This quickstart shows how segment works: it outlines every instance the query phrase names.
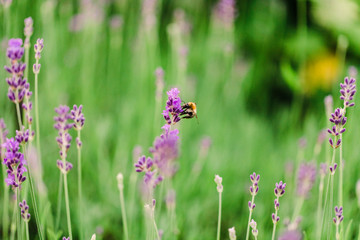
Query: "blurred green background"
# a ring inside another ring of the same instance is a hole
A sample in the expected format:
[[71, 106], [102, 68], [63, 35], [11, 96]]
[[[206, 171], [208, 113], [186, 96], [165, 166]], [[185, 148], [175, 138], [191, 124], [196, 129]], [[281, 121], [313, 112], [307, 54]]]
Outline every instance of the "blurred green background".
[[[161, 113], [165, 106], [166, 92], [172, 87], [179, 87], [182, 100], [197, 102], [199, 123], [194, 120], [182, 120], [177, 126], [180, 132], [180, 147], [179, 170], [172, 182], [177, 196], [176, 210], [179, 233], [176, 237], [168, 233], [167, 215], [164, 204], [156, 216], [159, 228], [165, 231], [164, 239], [214, 239], [216, 235], [217, 213], [217, 195], [214, 174], [224, 177], [222, 239], [228, 238], [228, 228], [235, 226], [241, 240], [245, 234], [248, 215], [250, 175], [253, 171], [261, 175], [260, 188], [253, 217], [257, 221], [260, 238], [269, 238], [272, 230], [273, 190], [275, 182], [282, 180], [288, 181], [287, 192], [281, 200], [280, 221], [292, 215], [295, 185], [292, 180], [295, 173], [289, 169], [285, 170], [286, 163], [294, 163], [304, 150], [302, 161], [324, 162], [329, 146], [326, 141], [318, 159], [313, 159], [313, 150], [320, 130], [327, 127], [323, 101], [326, 95], [333, 94], [335, 107], [341, 107], [338, 84], [349, 74], [349, 66], [358, 66], [360, 51], [358, 40], [360, 36], [359, 3], [354, 1], [323, 1], [247, 0], [237, 1], [233, 10], [234, 19], [222, 16], [217, 10], [218, 2], [213, 0], [183, 1], [160, 0], [44, 1], [40, 0], [26, 1], [14, 0], [8, 8], [0, 6], [0, 66], [7, 64], [6, 47], [8, 38], [23, 38], [24, 18], [31, 16], [34, 20], [34, 33], [31, 44], [41, 37], [44, 41], [39, 80], [40, 120], [44, 180], [51, 204], [51, 211], [55, 215], [59, 172], [56, 166], [58, 148], [55, 139], [57, 133], [53, 128], [54, 108], [61, 104], [83, 104], [86, 121], [83, 131], [83, 172], [86, 239], [96, 232], [99, 239], [122, 239], [122, 224], [116, 176], [120, 172], [124, 173], [125, 196], [131, 239], [145, 239], [143, 204], [139, 188], [140, 176], [134, 175], [133, 148], [141, 145], [143, 154], [150, 155], [148, 150], [164, 122]], [[359, 112], [356, 106], [348, 112], [347, 130], [344, 136], [345, 180], [345, 226], [353, 219], [350, 239], [357, 235], [360, 222], [355, 187], [359, 174], [358, 160]], [[16, 126], [15, 107], [7, 98], [6, 71], [0, 71], [0, 110], [12, 137]], [[304, 216], [301, 226], [308, 239], [315, 239], [314, 208], [317, 203], [317, 182], [300, 215]], [[77, 176], [74, 170], [69, 173], [70, 193], [74, 236], [77, 240]], [[165, 70], [165, 85], [160, 105], [155, 104], [156, 78], [154, 73], [157, 66]], [[192, 169], [199, 160], [202, 138], [210, 136], [211, 144], [202, 169], [196, 175]], [[76, 148], [73, 141], [68, 157], [76, 169]], [[63, 205], [60, 229], [66, 233], [65, 209]], [[303, 136], [307, 139], [306, 149], [298, 149], [298, 139]], [[34, 218], [30, 221], [32, 239], [36, 239], [36, 227]], [[29, 79], [32, 89], [34, 77], [31, 72]], [[34, 63], [32, 48], [29, 62]], [[285, 227], [280, 223], [278, 234]]]

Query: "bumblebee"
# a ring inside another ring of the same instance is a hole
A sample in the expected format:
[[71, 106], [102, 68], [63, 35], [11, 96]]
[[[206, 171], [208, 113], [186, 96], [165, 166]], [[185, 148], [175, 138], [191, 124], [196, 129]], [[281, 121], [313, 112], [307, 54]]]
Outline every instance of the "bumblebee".
[[189, 119], [195, 117], [196, 117], [198, 120], [197, 115], [196, 103], [192, 102], [188, 102], [182, 105], [182, 110], [184, 110], [180, 113], [180, 117], [182, 118], [186, 118]]

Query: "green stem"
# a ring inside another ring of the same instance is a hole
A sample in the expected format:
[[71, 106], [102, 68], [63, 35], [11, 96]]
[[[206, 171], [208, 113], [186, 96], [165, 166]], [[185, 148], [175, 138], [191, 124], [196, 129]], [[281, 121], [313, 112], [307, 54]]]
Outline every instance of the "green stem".
[[222, 198], [221, 200], [222, 193], [220, 191], [219, 194], [219, 206], [218, 219], [217, 234], [217, 240], [220, 240], [220, 236], [221, 220], [221, 208], [222, 200], [221, 202]]
[[303, 196], [302, 198], [301, 196], [299, 199], [298, 197], [297, 205], [296, 203], [292, 218], [292, 222], [295, 222], [296, 217], [299, 216], [304, 200]]
[[[80, 147], [78, 146], [78, 186], [78, 203], [79, 213], [78, 211], [79, 217], [79, 233], [80, 239], [84, 239], [83, 236], [83, 230], [82, 211], [82, 207], [83, 209], [82, 200], [82, 176], [81, 157], [81, 145]], [[81, 131], [79, 130], [77, 130], [79, 142], [81, 139]]]
[[[3, 233], [2, 235], [4, 240], [8, 239], [8, 214], [9, 208], [8, 210], [9, 204], [9, 188], [6, 183], [5, 181], [3, 182], [4, 190], [3, 211], [3, 215], [2, 228]], [[0, 145], [1, 150], [1, 161], [3, 161], [4, 157], [4, 148], [2, 146], [4, 142], [4, 138], [0, 137], [0, 141], [1, 147]], [[6, 169], [5, 164], [2, 164], [2, 169], [3, 177], [7, 176], [6, 175]], [[4, 136], [3, 135], [3, 133], [1, 129], [0, 131], [0, 136]]]
[[320, 237], [319, 239], [321, 239], [323, 229], [325, 218], [326, 211], [327, 209], [328, 199], [328, 195], [330, 184], [331, 173], [330, 175], [329, 173], [327, 184], [325, 196], [324, 208], [323, 208], [324, 210], [322, 216], [321, 222]]
[[59, 226], [61, 213], [62, 197], [62, 191], [63, 185], [62, 187], [63, 183], [62, 176], [63, 176], [61, 172], [60, 171], [59, 178], [59, 185], [58, 192], [57, 209], [57, 213], [55, 225], [55, 232], [57, 231]]
[[[66, 207], [67, 221], [68, 229], [70, 240], [73, 240], [72, 234], [71, 223], [70, 209], [69, 204], [68, 187], [67, 180], [67, 175], [68, 174], [64, 173], [64, 184], [65, 200]], [[65, 164], [64, 167], [65, 169]]]
[[29, 236], [29, 232], [28, 221], [26, 221], [25, 225], [26, 223], [25, 227], [26, 225], [26, 239], [29, 240], [30, 240]]
[[123, 188], [120, 188], [120, 203], [122, 211], [122, 217], [124, 229], [124, 232], [125, 240], [128, 240], [129, 239], [128, 232], [127, 222], [126, 213], [125, 204], [124, 199]]
[[321, 239], [322, 222], [321, 215], [323, 210], [322, 205], [323, 199], [324, 181], [324, 176], [322, 176], [320, 177], [319, 190], [318, 200], [317, 213], [317, 220], [316, 235], [316, 239]]
[[[275, 239], [275, 235], [277, 222], [276, 221], [278, 212], [278, 208], [275, 208], [275, 217], [274, 219], [276, 220], [273, 220], [274, 222], [273, 226], [272, 239], [273, 240]], [[277, 202], [279, 202], [279, 197], [277, 197]]]
[[17, 209], [18, 207], [16, 199], [14, 202], [14, 206], [13, 211], [12, 220], [10, 228], [11, 229], [10, 238], [12, 240], [14, 240], [15, 237], [16, 225]]
[[[339, 185], [339, 202], [340, 206], [343, 206], [343, 164], [342, 151], [342, 147], [343, 143], [341, 143], [340, 146], [340, 152], [339, 150], [340, 154], [339, 167], [340, 172]], [[342, 139], [342, 135], [341, 133], [339, 139], [343, 140]]]
[[[16, 188], [16, 200], [15, 204], [16, 208], [16, 219], [17, 225], [16, 223], [17, 239], [20, 240], [21, 240], [20, 222], [20, 212], [18, 207], [17, 206], [18, 202], [19, 204], [20, 198], [20, 193], [19, 188], [20, 186]], [[18, 183], [17, 177], [15, 177], [15, 178]]]
[[[250, 225], [251, 218], [253, 209], [251, 208], [253, 207], [250, 207], [249, 214], [247, 229], [246, 236], [246, 240], [247, 240], [249, 239]], [[254, 202], [255, 195], [254, 194], [252, 195], [251, 206], [253, 206]]]
[[[19, 130], [21, 130], [22, 126], [21, 118], [20, 107], [18, 102], [15, 103], [16, 107], [17, 117], [19, 126]], [[16, 91], [16, 96], [17, 94], [18, 96], [18, 91]], [[16, 97], [17, 100], [17, 96]]]
[[[35, 115], [36, 133], [36, 142], [38, 157], [40, 163], [41, 165], [41, 157], [40, 140], [40, 135], [39, 118], [39, 112], [38, 107], [39, 109], [38, 96], [38, 74], [35, 74], [35, 107], [34, 105], [35, 111]], [[38, 60], [36, 60], [36, 64], [38, 64]]]
[[[331, 216], [333, 207], [334, 191], [334, 175], [332, 174], [330, 174], [330, 202], [328, 212], [329, 210], [329, 216]], [[333, 150], [333, 154], [331, 164], [331, 166], [334, 166], [335, 160], [335, 147]], [[331, 221], [328, 221], [328, 228], [327, 235], [327, 239], [330, 239], [330, 225]], [[337, 138], [335, 136], [335, 143], [337, 142]]]
[[[40, 240], [44, 239], [43, 237], [41, 224], [40, 223], [39, 215], [37, 207], [37, 203], [35, 194], [35, 190], [32, 179], [31, 168], [30, 163], [29, 161], [28, 168], [28, 174], [30, 186], [30, 191], [33, 205], [35, 216], [36, 223]], [[24, 145], [24, 151], [26, 154], [26, 150]], [[26, 159], [28, 159], [27, 157]]]

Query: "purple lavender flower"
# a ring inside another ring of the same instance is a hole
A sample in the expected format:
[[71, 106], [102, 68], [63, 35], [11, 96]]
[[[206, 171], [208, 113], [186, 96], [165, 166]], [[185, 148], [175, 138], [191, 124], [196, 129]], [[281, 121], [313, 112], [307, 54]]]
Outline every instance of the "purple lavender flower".
[[30, 138], [34, 135], [33, 131], [30, 135], [29, 129], [25, 130], [25, 128], [23, 125], [21, 131], [17, 130], [16, 129], [16, 133], [15, 140], [20, 144], [24, 144], [28, 142], [29, 141], [29, 137]]
[[23, 201], [19, 203], [19, 206], [21, 210], [21, 216], [24, 220], [25, 222], [29, 222], [31, 216], [29, 212], [29, 206], [27, 204], [26, 200], [23, 200]]
[[32, 102], [30, 100], [31, 95], [32, 97], [32, 92], [30, 90], [30, 84], [27, 82], [25, 82], [24, 88], [25, 92], [24, 96], [25, 98], [25, 102], [23, 102], [22, 107], [24, 109], [25, 113], [26, 119], [29, 125], [31, 125], [33, 119], [31, 115], [32, 106]]
[[172, 177], [175, 173], [177, 169], [174, 161], [178, 156], [178, 129], [170, 130], [170, 125], [166, 125], [161, 128], [164, 129], [164, 133], [155, 139], [153, 146], [149, 149], [153, 156], [153, 158], [141, 156], [138, 161], [135, 165], [136, 172], [145, 172], [144, 180], [147, 184], [151, 183], [154, 187], [162, 181], [164, 177]]
[[355, 83], [357, 81], [353, 78], [350, 78], [350, 81], [348, 77], [345, 77], [344, 82], [345, 83], [340, 83], [340, 87], [341, 87], [340, 91], [341, 95], [339, 99], [344, 100], [344, 107], [351, 107], [355, 105], [355, 103], [354, 102], [350, 103], [350, 101], [352, 101], [356, 92], [356, 87]]
[[[328, 133], [335, 137], [336, 137], [340, 134], [344, 133], [346, 129], [345, 130], [344, 126], [346, 123], [347, 119], [344, 115], [344, 110], [339, 108], [337, 108], [331, 115], [331, 119], [330, 117], [329, 121], [335, 124], [331, 129], [328, 129]], [[330, 138], [329, 141], [330, 145], [334, 148], [338, 148], [339, 147], [341, 143], [341, 139], [338, 139], [335, 145], [334, 142], [332, 138]]]
[[2, 154], [4, 153], [3, 150], [4, 147], [3, 144], [4, 143], [8, 133], [8, 130], [6, 129], [6, 125], [3, 119], [1, 117], [0, 119], [0, 152], [1, 158], [3, 157]]
[[66, 160], [66, 154], [68, 150], [70, 147], [70, 143], [72, 138], [68, 132], [68, 130], [72, 128], [74, 124], [72, 123], [68, 123], [68, 120], [71, 119], [71, 115], [69, 113], [69, 107], [64, 105], [60, 105], [59, 107], [55, 109], [55, 112], [59, 115], [54, 117], [55, 122], [54, 127], [54, 128], [58, 130], [58, 136], [56, 139], [58, 143], [60, 150], [60, 156], [65, 158]]
[[30, 17], [29, 17], [25, 19], [24, 22], [25, 26], [24, 31], [25, 38], [26, 36], [24, 43], [24, 48], [29, 48], [30, 46], [30, 37], [32, 36], [33, 32], [33, 19]]
[[[257, 175], [254, 171], [253, 174], [250, 175], [250, 179], [252, 183], [252, 187], [251, 185], [249, 189], [251, 195], [253, 196], [257, 196], [255, 195], [257, 194], [259, 189], [258, 184], [260, 179], [260, 175]], [[249, 208], [253, 209], [255, 208], [255, 204], [250, 201], [249, 202]]]
[[36, 62], [33, 66], [33, 70], [34, 74], [39, 74], [41, 66], [42, 65], [37, 62], [39, 61], [41, 57], [41, 53], [43, 49], [44, 45], [43, 43], [43, 39], [41, 37], [41, 39], [39, 38], [34, 46], [35, 56]]
[[19, 187], [26, 179], [27, 178], [23, 175], [27, 170], [24, 165], [26, 165], [26, 160], [24, 159], [24, 155], [20, 152], [18, 151], [20, 150], [19, 143], [12, 138], [10, 139], [6, 139], [6, 141], [3, 145], [6, 151], [3, 163], [7, 166], [7, 173], [8, 175], [5, 181], [8, 185], [12, 185], [14, 189], [15, 188]]
[[297, 181], [297, 194], [299, 197], [306, 198], [308, 197], [309, 193], [313, 186], [315, 182], [316, 178], [316, 166], [312, 163], [302, 163], [299, 168], [298, 172]]
[[[174, 124], [180, 121], [181, 119], [179, 115], [183, 110], [182, 109], [181, 104], [181, 100], [179, 96], [180, 91], [176, 88], [172, 88], [171, 90], [167, 92], [168, 98], [168, 100], [166, 104], [166, 108], [162, 113], [165, 119], [169, 125], [172, 124]], [[171, 117], [172, 115], [172, 119]]]
[[70, 162], [66, 161], [65, 164], [65, 168], [62, 160], [57, 160], [57, 166], [63, 174], [67, 174], [73, 167], [73, 166]]
[[24, 71], [26, 67], [26, 64], [24, 64], [20, 61], [24, 53], [24, 49], [22, 46], [22, 39], [10, 39], [8, 43], [7, 56], [10, 60], [12, 66], [6, 66], [4, 67], [7, 72], [11, 74], [11, 77], [6, 78], [6, 82], [7, 82], [9, 86], [8, 93], [8, 98], [15, 103], [18, 103], [22, 101], [24, 97], [27, 92], [28, 85], [26, 81], [23, 77]]
[[223, 178], [218, 175], [215, 175], [215, 176], [214, 180], [217, 185], [217, 190], [220, 194], [223, 190], [222, 179]]
[[330, 173], [332, 175], [334, 175], [337, 167], [337, 163], [334, 163], [334, 165], [329, 167]]
[[286, 183], [283, 183], [281, 180], [280, 182], [275, 184], [275, 186], [274, 193], [276, 197], [282, 197], [284, 195], [285, 191]]
[[62, 240], [70, 240], [70, 237], [65, 238], [67, 237], [63, 237]]
[[282, 233], [278, 240], [302, 240], [302, 236], [301, 232], [300, 232], [297, 230], [289, 229]]
[[343, 207], [339, 206], [341, 207], [335, 206], [334, 211], [335, 209], [335, 218], [334, 216], [333, 220], [336, 225], [338, 225], [342, 222], [344, 217], [343, 214]]

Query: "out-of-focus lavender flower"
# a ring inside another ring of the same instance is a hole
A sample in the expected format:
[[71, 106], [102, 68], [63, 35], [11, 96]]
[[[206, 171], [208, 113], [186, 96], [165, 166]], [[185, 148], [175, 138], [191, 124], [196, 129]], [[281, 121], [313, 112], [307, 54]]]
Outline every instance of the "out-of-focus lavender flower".
[[338, 225], [342, 222], [344, 217], [343, 214], [343, 207], [339, 206], [341, 207], [335, 206], [334, 211], [335, 209], [335, 218], [334, 216], [333, 220], [336, 225]]
[[13, 38], [8, 41], [7, 56], [10, 60], [15, 61], [20, 61], [23, 56], [24, 52], [24, 48], [22, 47], [23, 43], [22, 39], [18, 38]]
[[8, 131], [6, 128], [6, 125], [3, 119], [1, 117], [0, 119], [0, 154], [2, 159], [3, 156], [1, 155], [5, 152], [3, 152], [3, 147], [4, 149], [3, 142], [4, 144], [8, 133]]
[[350, 66], [348, 69], [348, 71], [350, 78], [356, 78], [358, 74], [358, 71], [356, 67], [354, 66]]
[[162, 95], [164, 87], [164, 70], [160, 67], [159, 67], [155, 70], [156, 82], [155, 81], [156, 89], [156, 99], [157, 101], [161, 101], [162, 97]]
[[70, 237], [65, 238], [67, 237], [63, 237], [62, 240], [70, 240]]
[[142, 147], [137, 145], [137, 146], [134, 147], [132, 152], [133, 160], [134, 162], [138, 161], [138, 160], [142, 153]]
[[206, 157], [208, 153], [210, 147], [212, 143], [211, 138], [208, 136], [206, 136], [201, 139], [200, 150], [200, 156], [202, 157]]
[[223, 178], [218, 175], [215, 175], [215, 176], [214, 180], [217, 185], [217, 190], [220, 194], [223, 190], [222, 179]]
[[28, 159], [26, 160], [28, 161], [30, 166], [32, 166], [32, 171], [31, 173], [35, 183], [38, 190], [38, 193], [43, 196], [47, 194], [47, 188], [44, 182], [42, 177], [43, 173], [42, 164], [40, 163], [40, 159], [39, 159], [37, 150], [33, 145], [29, 145], [26, 150], [27, 150], [27, 154], [26, 155]]
[[236, 240], [236, 234], [235, 227], [230, 228], [228, 229], [229, 235], [230, 240]]
[[356, 191], [356, 194], [358, 202], [358, 206], [360, 209], [360, 178], [356, 183], [356, 189], [355, 187]]
[[[60, 149], [60, 156], [65, 158], [66, 160], [66, 154], [68, 150], [70, 147], [71, 139], [72, 139], [69, 133], [68, 134], [68, 130], [72, 128], [74, 124], [72, 123], [68, 123], [68, 121], [72, 118], [70, 113], [69, 115], [69, 107], [64, 105], [60, 105], [59, 107], [55, 109], [55, 112], [59, 115], [54, 117], [55, 125], [54, 123], [54, 128], [58, 130], [58, 136], [56, 139], [58, 143], [58, 145]], [[65, 169], [67, 169], [67, 166], [65, 166]]]
[[297, 181], [297, 194], [299, 197], [306, 198], [309, 196], [309, 193], [313, 186], [315, 182], [316, 178], [316, 168], [315, 164], [311, 163], [302, 163], [299, 168], [298, 172]]
[[176, 203], [176, 194], [175, 190], [171, 189], [170, 189], [167, 194], [165, 199], [166, 205], [168, 209], [175, 209]]
[[25, 100], [25, 102], [23, 102], [22, 107], [24, 109], [27, 122], [28, 122], [29, 126], [32, 124], [33, 119], [31, 115], [32, 106], [32, 102], [30, 100], [31, 95], [32, 97], [32, 92], [30, 90], [30, 85], [27, 81], [24, 86], [25, 92], [24, 96]]
[[331, 114], [333, 110], [333, 97], [330, 95], [329, 95], [325, 97], [324, 102], [326, 114], [326, 117], [330, 118], [331, 116]]
[[258, 234], [257, 225], [257, 224], [252, 218], [249, 224], [252, 229], [252, 235], [253, 235], [256, 240], [257, 238]]
[[11, 5], [12, 1], [13, 0], [0, 0], [0, 3], [5, 7], [3, 8], [7, 8]]
[[[172, 88], [171, 90], [167, 92], [168, 98], [166, 105], [166, 109], [162, 113], [164, 117], [167, 122], [167, 124], [174, 124], [180, 121], [181, 119], [179, 115], [183, 110], [182, 109], [181, 104], [181, 100], [179, 96], [180, 91], [176, 88]], [[172, 119], [170, 115], [170, 113], [172, 115]]]
[[178, 145], [179, 135], [178, 137], [179, 131], [176, 129], [170, 131], [170, 125], [164, 125], [162, 128], [165, 132], [158, 137], [154, 140], [153, 147], [150, 148], [150, 152], [152, 153], [153, 157], [153, 161], [157, 168], [159, 169], [160, 173], [166, 177], [172, 176], [176, 172], [176, 167], [174, 161], [178, 156], [179, 149]]
[[350, 78], [350, 81], [348, 77], [345, 77], [344, 82], [345, 83], [340, 83], [340, 87], [341, 87], [340, 91], [341, 95], [339, 99], [344, 100], [344, 108], [354, 106], [355, 104], [354, 102], [350, 103], [350, 101], [352, 101], [356, 92], [356, 88], [355, 81], [357, 81], [353, 78]]
[[320, 176], [324, 177], [326, 175], [327, 171], [328, 168], [326, 163], [320, 163], [320, 167], [319, 172]]
[[[331, 114], [331, 118], [329, 120], [330, 122], [336, 124], [330, 129], [329, 127], [328, 132], [328, 133], [335, 137], [339, 135], [340, 134], [344, 133], [346, 129], [345, 130], [344, 126], [346, 123], [347, 119], [344, 115], [344, 110], [339, 108], [338, 108]], [[341, 139], [338, 139], [335, 145], [334, 142], [332, 138], [331, 139], [330, 137], [329, 142], [332, 148], [337, 148], [339, 147], [341, 143]]]
[[216, 6], [215, 9], [215, 14], [216, 18], [222, 22], [226, 27], [231, 27], [233, 24], [235, 17], [235, 1], [233, 0], [220, 0]]
[[21, 216], [24, 220], [25, 222], [29, 222], [31, 216], [29, 212], [29, 207], [26, 202], [26, 200], [23, 200], [23, 201], [19, 203], [19, 206], [21, 210]]
[[12, 185], [14, 189], [15, 188], [19, 187], [26, 179], [27, 178], [23, 175], [27, 170], [24, 165], [26, 165], [26, 160], [24, 159], [24, 155], [18, 150], [20, 150], [19, 143], [12, 138], [10, 139], [6, 139], [6, 142], [2, 145], [5, 149], [5, 155], [3, 163], [7, 166], [7, 173], [8, 175], [5, 181], [8, 185]]
[[41, 57], [41, 53], [43, 49], [44, 45], [43, 43], [43, 39], [41, 37], [41, 39], [39, 38], [34, 46], [35, 56], [36, 62], [33, 66], [33, 70], [34, 74], [39, 74], [41, 66], [42, 65], [37, 62], [39, 61]]
[[302, 236], [301, 232], [297, 231], [299, 230], [292, 229], [291, 230], [287, 230], [281, 234], [281, 235], [278, 240], [302, 240]]
[[29, 17], [24, 20], [25, 27], [24, 30], [25, 39], [24, 44], [24, 48], [29, 48], [30, 46], [30, 37], [32, 36], [33, 32], [33, 19], [30, 17]]
[[307, 144], [307, 141], [305, 137], [301, 137], [298, 141], [298, 145], [300, 149], [302, 149], [306, 148]]
[[111, 16], [109, 21], [109, 25], [111, 29], [120, 29], [123, 25], [123, 19], [121, 15], [114, 15], [112, 16]]
[[[258, 184], [260, 179], [260, 175], [257, 175], [254, 171], [254, 173], [250, 175], [250, 179], [252, 183], [252, 185], [249, 189], [250, 193], [253, 197], [257, 195], [259, 189]], [[248, 204], [249, 210], [252, 211], [256, 206], [254, 202], [253, 201], [249, 201]]]
[[73, 16], [69, 23], [68, 28], [69, 26], [69, 31], [73, 32], [77, 32], [82, 30], [88, 27], [96, 26], [100, 24], [104, 21], [104, 10], [102, 5], [101, 7], [101, 1], [83, 0], [81, 1], [80, 2], [80, 13], [77, 14]]
[[330, 173], [332, 175], [334, 175], [337, 167], [337, 163], [334, 163], [334, 165], [329, 167]]
[[325, 141], [327, 134], [326, 136], [327, 132], [326, 130], [321, 130], [319, 133], [317, 140], [318, 145], [319, 144], [321, 144]]
[[156, 24], [156, 10], [157, 0], [144, 0], [142, 6], [142, 21], [146, 31], [150, 31]]
[[135, 163], [136, 172], [146, 172], [150, 171], [152, 166], [153, 166], [153, 162], [151, 158], [150, 157], [146, 158], [143, 154], [143, 156], [141, 156], [136, 164]]
[[122, 173], [118, 173], [117, 177], [115, 178], [117, 178], [118, 186], [119, 190], [122, 191], [124, 187], [123, 182], [123, 180], [124, 178]]

